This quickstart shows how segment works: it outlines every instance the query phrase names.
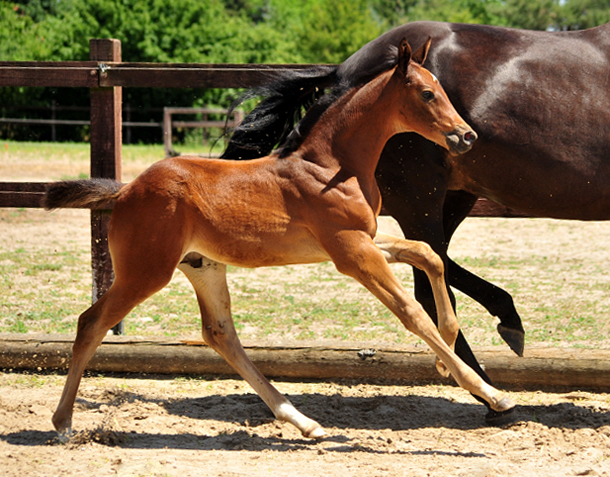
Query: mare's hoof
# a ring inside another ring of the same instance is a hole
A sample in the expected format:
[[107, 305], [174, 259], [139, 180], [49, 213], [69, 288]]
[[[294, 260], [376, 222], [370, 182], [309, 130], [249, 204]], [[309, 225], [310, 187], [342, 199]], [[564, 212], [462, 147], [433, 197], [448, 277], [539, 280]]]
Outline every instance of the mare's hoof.
[[497, 326], [497, 330], [501, 337], [506, 342], [513, 352], [515, 352], [518, 356], [523, 357], [525, 340], [525, 332], [511, 328], [498, 324]]
[[494, 426], [503, 426], [511, 423], [517, 421], [517, 413], [515, 412], [516, 406], [504, 411], [495, 411], [491, 409], [488, 409], [488, 412], [485, 416], [485, 421], [487, 425]]

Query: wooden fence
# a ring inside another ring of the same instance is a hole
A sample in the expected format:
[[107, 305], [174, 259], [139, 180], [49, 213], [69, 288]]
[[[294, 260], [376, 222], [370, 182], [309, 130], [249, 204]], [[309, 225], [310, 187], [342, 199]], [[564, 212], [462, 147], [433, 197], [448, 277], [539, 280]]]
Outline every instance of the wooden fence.
[[[135, 110], [127, 105], [122, 105], [125, 120], [122, 121], [123, 135], [123, 143], [131, 143], [130, 137], [132, 128], [157, 128], [163, 133], [161, 137], [165, 147], [165, 157], [172, 155], [172, 134], [168, 132], [175, 128], [198, 128], [205, 129], [218, 128], [222, 129], [226, 127], [229, 132], [239, 124], [243, 118], [243, 111], [236, 109], [231, 112], [227, 109], [209, 108], [195, 108], [189, 107], [177, 108], [173, 107], [155, 108], [163, 114], [162, 122], [145, 121], [130, 121], [130, 113]], [[57, 119], [56, 111], [77, 111], [89, 114], [90, 108], [84, 107], [57, 106], [53, 100], [51, 106], [45, 107], [16, 107], [11, 109], [24, 109], [30, 111], [45, 111], [50, 112], [52, 118], [12, 118], [0, 117], [0, 124], [13, 124], [26, 127], [33, 126], [46, 126], [51, 128], [51, 142], [57, 142], [57, 126], [90, 126], [90, 120], [78, 119]], [[184, 115], [192, 115], [197, 114], [202, 116], [201, 120], [183, 121], [173, 120], [172, 116], [177, 114]], [[227, 120], [212, 120], [207, 117], [210, 115], [225, 117], [230, 116]]]
[[[68, 62], [0, 62], [0, 87], [81, 87], [90, 89], [90, 132], [91, 176], [121, 180], [122, 114], [122, 87], [175, 88], [250, 88], [272, 80], [279, 71], [290, 69], [304, 69], [313, 65], [172, 64], [150, 63], [125, 63], [121, 61], [121, 43], [116, 39], [91, 39], [90, 44], [90, 61]], [[112, 266], [107, 243], [107, 234], [110, 210], [91, 210], [91, 246], [93, 281], [92, 301], [96, 301], [111, 285], [113, 278]], [[0, 182], [0, 207], [38, 208], [45, 189], [46, 183], [14, 182]], [[475, 216], [515, 217], [521, 214], [486, 200], [479, 200], [471, 214]], [[122, 325], [113, 331], [117, 334], [122, 333]]]
[[[174, 127], [181, 128], [226, 128], [229, 130], [233, 129], [239, 125], [243, 119], [243, 112], [239, 110], [230, 111], [226, 109], [196, 108], [186, 107], [165, 107], [163, 111], [163, 127], [164, 149], [165, 157], [169, 157], [175, 154], [172, 145], [172, 130]], [[188, 121], [177, 121], [172, 119], [174, 115], [192, 115], [199, 114], [203, 116], [202, 120]], [[230, 115], [233, 119], [228, 116], [226, 120], [212, 120], [208, 118], [209, 114], [226, 116]]]

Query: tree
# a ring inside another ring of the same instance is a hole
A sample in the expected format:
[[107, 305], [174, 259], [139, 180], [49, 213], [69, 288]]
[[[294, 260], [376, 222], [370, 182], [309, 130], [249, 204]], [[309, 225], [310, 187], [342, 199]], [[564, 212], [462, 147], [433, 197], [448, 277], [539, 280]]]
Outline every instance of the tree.
[[591, 28], [606, 23], [610, 21], [610, 3], [606, 0], [567, 0], [560, 4], [559, 10], [560, 14], [556, 26], [556, 30], [577, 30]]
[[[533, 29], [568, 30], [586, 28], [610, 21], [610, 6], [606, 0], [425, 0], [22, 0], [17, 3], [0, 0], [0, 61], [22, 60], [49, 61], [88, 60], [90, 38], [116, 38], [121, 40], [123, 61], [142, 62], [253, 63], [338, 63], [389, 28], [409, 21], [426, 20], [491, 24]], [[124, 102], [134, 108], [131, 119], [136, 121], [161, 120], [156, 110], [168, 105], [229, 105], [235, 93], [227, 90], [142, 89], [130, 88], [123, 91]], [[14, 116], [14, 109], [7, 115], [7, 106], [44, 105], [56, 100], [61, 105], [88, 105], [88, 91], [83, 89], [23, 88], [0, 88], [0, 115]], [[139, 129], [134, 139], [148, 142], [160, 140], [159, 132]], [[74, 140], [86, 136], [86, 129], [72, 130], [65, 138]], [[8, 129], [3, 125], [0, 134], [7, 138]]]
[[0, 3], [0, 61], [13, 61], [44, 60], [49, 56], [51, 43], [46, 34], [46, 29], [42, 28], [28, 15], [18, 5], [1, 0]]
[[551, 28], [556, 24], [558, 15], [558, 5], [557, 0], [540, 0], [536, 2], [529, 0], [506, 0], [504, 6], [501, 10], [503, 16], [506, 22], [506, 26], [534, 30], [547, 30]]
[[[2, 0], [0, 4], [2, 14], [0, 25], [0, 60], [43, 60], [47, 61], [84, 60], [89, 59], [89, 38], [116, 38], [121, 40], [123, 61], [142, 62], [173, 62], [234, 63], [290, 61], [290, 48], [281, 47], [285, 39], [266, 22], [254, 24], [245, 12], [227, 11], [222, 0], [65, 0], [58, 2], [39, 0], [23, 3], [16, 7]], [[133, 107], [132, 121], [161, 120], [160, 110], [163, 106], [174, 105], [184, 106], [205, 104], [227, 106], [236, 94], [226, 90], [146, 89], [128, 88], [123, 93], [124, 103]], [[0, 93], [0, 104], [13, 105], [26, 103], [32, 106], [49, 104], [54, 100], [63, 105], [88, 106], [88, 91], [78, 89], [64, 89], [1, 88]], [[156, 130], [136, 129], [135, 141], [159, 141], [161, 136]], [[85, 127], [79, 132], [71, 127], [72, 132], [84, 137], [88, 133]], [[66, 139], [75, 140], [79, 138], [72, 135]], [[33, 118], [31, 110], [27, 115]]]
[[464, 23], [496, 24], [501, 24], [501, 20], [494, 12], [501, 3], [497, 0], [417, 0], [409, 10], [403, 20], [403, 23], [409, 21], [427, 20], [438, 21]]
[[383, 31], [382, 25], [374, 20], [372, 11], [369, 7], [369, 2], [362, 0], [318, 0], [309, 4], [302, 14], [302, 24], [297, 30], [297, 43], [304, 61], [314, 63], [340, 63], [366, 43], [380, 35]]

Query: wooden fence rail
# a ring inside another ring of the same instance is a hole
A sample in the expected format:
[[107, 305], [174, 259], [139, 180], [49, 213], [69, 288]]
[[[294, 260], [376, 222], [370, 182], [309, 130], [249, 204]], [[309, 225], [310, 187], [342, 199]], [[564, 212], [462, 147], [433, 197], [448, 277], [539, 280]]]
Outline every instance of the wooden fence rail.
[[[3, 110], [38, 112], [49, 113], [50, 119], [15, 118], [7, 117], [0, 118], [0, 124], [15, 124], [19, 126], [27, 126], [32, 125], [47, 126], [51, 128], [51, 142], [57, 142], [57, 126], [77, 126], [90, 125], [90, 120], [58, 119], [58, 113], [67, 112], [79, 112], [90, 116], [90, 107], [80, 106], [59, 105], [53, 100], [48, 106], [36, 105], [3, 105]], [[160, 128], [162, 132], [163, 122], [137, 121], [132, 120], [132, 113], [140, 114], [163, 113], [163, 108], [134, 108], [128, 103], [122, 105], [123, 116], [124, 120], [122, 123], [123, 129], [123, 143], [131, 144], [132, 132], [133, 128]]]
[[[232, 111], [225, 109], [202, 108], [182, 107], [165, 107], [163, 111], [163, 121], [162, 125], [163, 129], [164, 149], [165, 157], [169, 157], [174, 154], [172, 143], [172, 131], [173, 127], [191, 128], [226, 128], [231, 130], [237, 127], [243, 119], [243, 112], [236, 109]], [[199, 114], [203, 115], [204, 120], [186, 121], [179, 121], [173, 120], [173, 115], [192, 115]], [[226, 117], [226, 120], [208, 120], [208, 114], [214, 114]]]
[[[239, 110], [234, 110], [231, 114], [234, 118], [227, 121], [223, 120], [200, 120], [182, 121], [172, 120], [172, 115], [177, 114], [203, 114], [205, 119], [210, 114], [223, 115], [225, 116], [231, 112], [227, 109], [199, 108], [179, 108], [165, 107], [163, 110], [163, 122], [148, 122], [122, 121], [122, 126], [124, 130], [131, 127], [159, 128], [162, 132], [165, 148], [165, 157], [169, 157], [172, 146], [172, 137], [171, 133], [172, 128], [200, 128], [204, 129], [215, 128], [223, 129], [226, 127], [229, 131], [239, 125], [243, 117], [243, 112]], [[61, 119], [53, 118], [49, 119], [11, 118], [0, 118], [0, 124], [15, 124], [24, 126], [37, 125], [52, 126], [52, 141], [56, 142], [56, 126], [82, 126], [91, 124], [90, 120]]]
[[[81, 87], [90, 89], [91, 177], [100, 177], [121, 180], [122, 112], [122, 87], [182, 88], [250, 88], [273, 80], [281, 70], [309, 68], [313, 65], [171, 64], [143, 63], [122, 63], [121, 58], [121, 43], [116, 39], [91, 39], [90, 44], [90, 61], [60, 62], [0, 62], [0, 87]], [[93, 292], [93, 303], [108, 289], [114, 278], [107, 243], [107, 231], [110, 214], [108, 210], [91, 210]], [[39, 207], [46, 183], [30, 183], [0, 182], [0, 207]], [[472, 212], [471, 216], [519, 217], [524, 215], [486, 200], [479, 200]], [[122, 325], [115, 330], [115, 333], [122, 333]]]

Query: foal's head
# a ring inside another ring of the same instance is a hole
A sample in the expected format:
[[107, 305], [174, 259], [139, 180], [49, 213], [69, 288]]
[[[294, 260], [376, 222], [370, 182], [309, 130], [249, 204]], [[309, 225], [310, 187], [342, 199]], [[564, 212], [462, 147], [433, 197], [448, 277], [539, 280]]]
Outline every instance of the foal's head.
[[392, 80], [397, 83], [398, 91], [399, 122], [401, 127], [411, 132], [415, 132], [457, 154], [465, 153], [470, 149], [477, 138], [476, 134], [460, 116], [454, 108], [436, 77], [422, 66], [426, 58], [430, 44], [430, 39], [413, 54], [407, 39], [403, 39], [398, 48], [398, 56], [397, 65]]

